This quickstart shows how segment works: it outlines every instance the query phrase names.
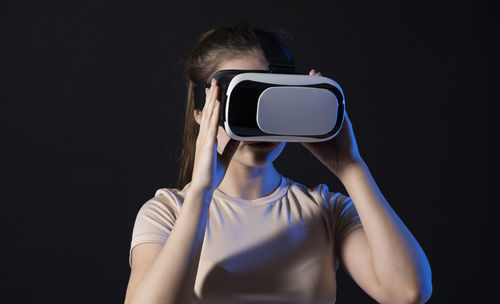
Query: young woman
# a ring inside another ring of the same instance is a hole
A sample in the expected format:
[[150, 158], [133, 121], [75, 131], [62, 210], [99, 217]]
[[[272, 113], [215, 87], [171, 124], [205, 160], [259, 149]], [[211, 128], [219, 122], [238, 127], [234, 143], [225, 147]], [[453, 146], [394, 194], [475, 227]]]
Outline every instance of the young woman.
[[[424, 303], [430, 296], [432, 288], [430, 267], [423, 250], [380, 192], [358, 150], [351, 123], [347, 115], [340, 131], [332, 140], [319, 143], [301, 143], [343, 183], [349, 196], [331, 191], [323, 183], [311, 189], [282, 175], [272, 165], [286, 145], [285, 141], [267, 144], [232, 140], [217, 123], [221, 107], [217, 82], [213, 80], [211, 88], [206, 90], [206, 101], [202, 111], [194, 109], [193, 86], [206, 82], [216, 71], [226, 69], [269, 69], [265, 55], [251, 28], [245, 22], [233, 26], [209, 31], [202, 35], [185, 62], [188, 89], [181, 169], [178, 188], [158, 188], [154, 197], [146, 202], [139, 211], [135, 222], [130, 251], [131, 272], [124, 303], [334, 303], [336, 298], [335, 272], [341, 264], [361, 288], [380, 303]], [[321, 75], [312, 69], [308, 75]]]

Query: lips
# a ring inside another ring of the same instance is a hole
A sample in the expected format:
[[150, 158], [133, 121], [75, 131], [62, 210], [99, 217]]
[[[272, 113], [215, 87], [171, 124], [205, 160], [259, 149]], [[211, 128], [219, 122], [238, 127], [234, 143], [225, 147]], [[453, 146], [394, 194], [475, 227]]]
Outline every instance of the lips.
[[254, 149], [259, 150], [267, 150], [272, 148], [276, 146], [279, 143], [273, 142], [245, 142], [246, 144]]

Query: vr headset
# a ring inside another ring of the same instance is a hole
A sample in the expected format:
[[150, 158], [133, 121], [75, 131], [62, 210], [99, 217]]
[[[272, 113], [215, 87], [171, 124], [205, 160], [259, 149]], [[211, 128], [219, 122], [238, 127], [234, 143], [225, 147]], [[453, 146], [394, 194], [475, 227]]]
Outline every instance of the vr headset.
[[269, 63], [269, 70], [221, 70], [212, 75], [207, 83], [196, 85], [194, 95], [196, 109], [203, 109], [205, 101], [205, 88], [210, 88], [210, 79], [216, 78], [220, 89], [221, 111], [219, 121], [219, 125], [223, 126], [228, 136], [236, 140], [249, 141], [288, 142], [316, 142], [327, 141], [337, 135], [343, 123], [345, 107], [344, 94], [339, 84], [330, 78], [319, 76], [312, 76], [295, 73], [295, 65], [288, 49], [282, 45], [274, 35], [266, 31], [253, 29], [260, 42]]

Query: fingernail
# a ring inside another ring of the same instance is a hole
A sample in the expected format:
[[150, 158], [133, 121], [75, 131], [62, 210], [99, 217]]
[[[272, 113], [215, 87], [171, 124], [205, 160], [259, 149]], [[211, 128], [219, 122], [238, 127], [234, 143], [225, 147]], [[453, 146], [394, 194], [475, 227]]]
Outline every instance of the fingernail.
[[215, 78], [212, 78], [211, 83], [213, 85], [215, 85]]

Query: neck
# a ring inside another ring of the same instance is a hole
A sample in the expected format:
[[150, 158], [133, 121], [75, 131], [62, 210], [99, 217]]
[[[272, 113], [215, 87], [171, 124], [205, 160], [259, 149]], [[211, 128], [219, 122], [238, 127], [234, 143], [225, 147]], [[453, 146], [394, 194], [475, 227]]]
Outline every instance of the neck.
[[270, 194], [276, 190], [280, 184], [281, 180], [281, 175], [277, 172], [272, 163], [265, 167], [249, 167], [234, 161], [230, 163], [224, 178], [218, 188], [221, 191], [231, 196], [247, 200], [253, 200]]

